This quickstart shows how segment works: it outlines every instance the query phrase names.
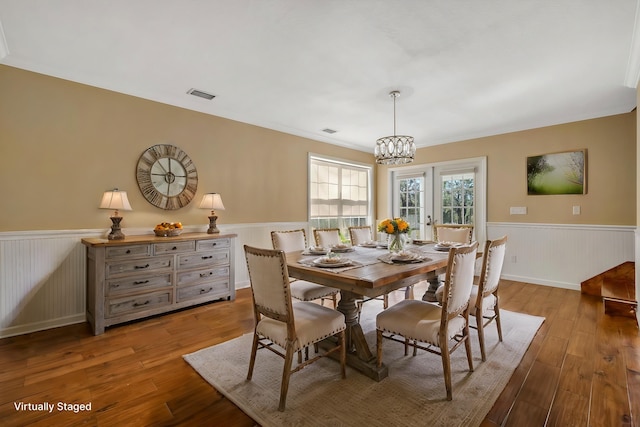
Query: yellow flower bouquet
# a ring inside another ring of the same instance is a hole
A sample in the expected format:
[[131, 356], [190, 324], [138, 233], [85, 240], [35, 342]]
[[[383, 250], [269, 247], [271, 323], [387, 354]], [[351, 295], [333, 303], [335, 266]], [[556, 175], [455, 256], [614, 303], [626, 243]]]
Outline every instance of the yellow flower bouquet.
[[384, 232], [388, 234], [410, 233], [410, 224], [401, 218], [394, 218], [392, 219], [386, 219], [381, 222], [378, 226], [378, 232]]
[[386, 233], [389, 235], [389, 240], [388, 247], [391, 252], [401, 252], [404, 248], [404, 239], [401, 234], [407, 234], [411, 231], [409, 223], [401, 218], [394, 218], [392, 219], [384, 219], [378, 226], [378, 231]]

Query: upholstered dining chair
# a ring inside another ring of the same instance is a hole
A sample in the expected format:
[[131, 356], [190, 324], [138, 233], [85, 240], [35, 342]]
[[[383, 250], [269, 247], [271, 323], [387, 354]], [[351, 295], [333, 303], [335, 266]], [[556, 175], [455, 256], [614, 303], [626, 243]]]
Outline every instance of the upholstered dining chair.
[[503, 341], [499, 307], [498, 288], [506, 250], [507, 235], [498, 239], [486, 241], [483, 254], [482, 268], [478, 283], [472, 287], [470, 299], [470, 314], [475, 317], [475, 321], [478, 334], [482, 360], [486, 361], [484, 334], [484, 327], [495, 320], [498, 333], [499, 341]]
[[[377, 363], [380, 368], [382, 364], [382, 343], [384, 338], [405, 343], [405, 356], [409, 346], [413, 347], [413, 356], [417, 354], [417, 348], [441, 355], [447, 396], [447, 400], [452, 400], [452, 387], [450, 354], [464, 343], [470, 372], [473, 371], [473, 365], [469, 333], [469, 302], [474, 276], [474, 267], [478, 244], [475, 242], [471, 245], [452, 248], [449, 253], [443, 300], [442, 306], [419, 300], [404, 300], [377, 315], [376, 322], [377, 336]], [[402, 336], [402, 340], [396, 336]], [[454, 343], [450, 348], [450, 342]]]
[[[284, 359], [284, 363], [278, 410], [285, 411], [287, 393], [291, 374], [296, 372], [323, 357], [335, 352], [340, 352], [341, 377], [346, 379], [346, 370], [345, 319], [342, 313], [320, 305], [308, 302], [292, 303], [287, 265], [284, 251], [279, 250], [261, 249], [244, 245], [246, 262], [250, 278], [255, 324], [247, 380], [251, 380], [256, 363], [257, 349], [268, 349]], [[326, 351], [302, 362], [300, 358], [296, 367], [292, 368], [294, 355], [326, 338], [337, 336], [337, 344]], [[282, 349], [276, 348], [274, 343]]]
[[338, 245], [342, 243], [340, 236], [340, 228], [327, 228], [323, 229], [313, 229], [315, 244], [318, 246], [329, 248], [333, 246]]
[[452, 242], [466, 244], [472, 243], [474, 226], [467, 224], [433, 224], [433, 240], [437, 242]]
[[[337, 301], [338, 289], [307, 281], [290, 278], [291, 295], [295, 298], [302, 301], [307, 301], [320, 300], [323, 306], [324, 302], [327, 298], [332, 301], [334, 310], [337, 305]], [[306, 249], [307, 245], [306, 233], [304, 229], [281, 231], [271, 231], [272, 249], [281, 250], [285, 252], [302, 251]]]
[[372, 231], [371, 226], [352, 226], [348, 227], [351, 243], [354, 246], [372, 241]]
[[[494, 240], [487, 240], [485, 243], [482, 261], [482, 266], [477, 284], [472, 287], [469, 304], [470, 306], [470, 315], [475, 318], [475, 327], [472, 323], [470, 327], [477, 330], [481, 352], [482, 361], [486, 361], [486, 357], [484, 335], [484, 327], [488, 325], [495, 320], [498, 333], [499, 342], [503, 341], [500, 317], [498, 293], [498, 288], [506, 249], [507, 235]], [[436, 290], [436, 300], [441, 304], [443, 300], [444, 288], [443, 284]]]

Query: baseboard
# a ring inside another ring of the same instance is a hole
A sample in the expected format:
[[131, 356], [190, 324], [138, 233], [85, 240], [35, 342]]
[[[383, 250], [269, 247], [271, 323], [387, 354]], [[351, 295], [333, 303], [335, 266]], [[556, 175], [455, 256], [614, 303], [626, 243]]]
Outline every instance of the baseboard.
[[19, 326], [5, 328], [0, 330], [0, 338], [4, 338], [51, 329], [80, 323], [86, 322], [86, 314], [84, 313], [74, 315], [45, 321], [19, 325]]
[[574, 283], [560, 282], [556, 281], [542, 280], [537, 278], [506, 274], [502, 274], [500, 278], [507, 280], [546, 286], [572, 290], [581, 291], [580, 284]]

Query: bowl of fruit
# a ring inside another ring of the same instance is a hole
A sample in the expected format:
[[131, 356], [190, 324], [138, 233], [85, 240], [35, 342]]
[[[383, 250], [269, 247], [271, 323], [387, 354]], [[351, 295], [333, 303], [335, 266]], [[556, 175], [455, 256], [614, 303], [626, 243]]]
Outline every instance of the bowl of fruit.
[[154, 234], [159, 237], [172, 237], [177, 236], [181, 234], [183, 230], [183, 225], [179, 222], [171, 223], [167, 222], [163, 222], [156, 225], [154, 229]]

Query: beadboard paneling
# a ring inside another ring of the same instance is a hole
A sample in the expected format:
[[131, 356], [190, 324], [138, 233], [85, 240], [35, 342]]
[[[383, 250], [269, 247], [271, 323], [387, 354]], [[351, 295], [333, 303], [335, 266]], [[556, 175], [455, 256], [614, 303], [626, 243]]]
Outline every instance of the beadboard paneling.
[[[0, 337], [12, 336], [85, 321], [85, 249], [80, 240], [86, 237], [104, 237], [104, 230], [75, 230], [67, 231], [0, 232]], [[488, 236], [495, 238], [505, 234], [509, 236], [503, 277], [507, 279], [579, 290], [580, 282], [618, 264], [635, 259], [635, 227], [501, 223], [489, 223], [487, 228]], [[235, 260], [236, 289], [249, 286], [249, 277], [246, 269], [243, 245], [271, 248], [270, 231], [303, 228], [307, 229], [307, 222], [293, 223], [229, 224], [218, 225], [222, 232], [237, 233]], [[149, 230], [124, 229], [125, 234], [147, 234]], [[186, 227], [186, 231], [203, 231], [207, 228]]]
[[502, 277], [506, 279], [571, 289], [580, 290], [580, 283], [585, 280], [627, 261], [635, 261], [635, 227], [627, 226], [612, 226], [510, 223], [487, 223], [487, 234], [490, 239], [508, 235], [508, 241]]

